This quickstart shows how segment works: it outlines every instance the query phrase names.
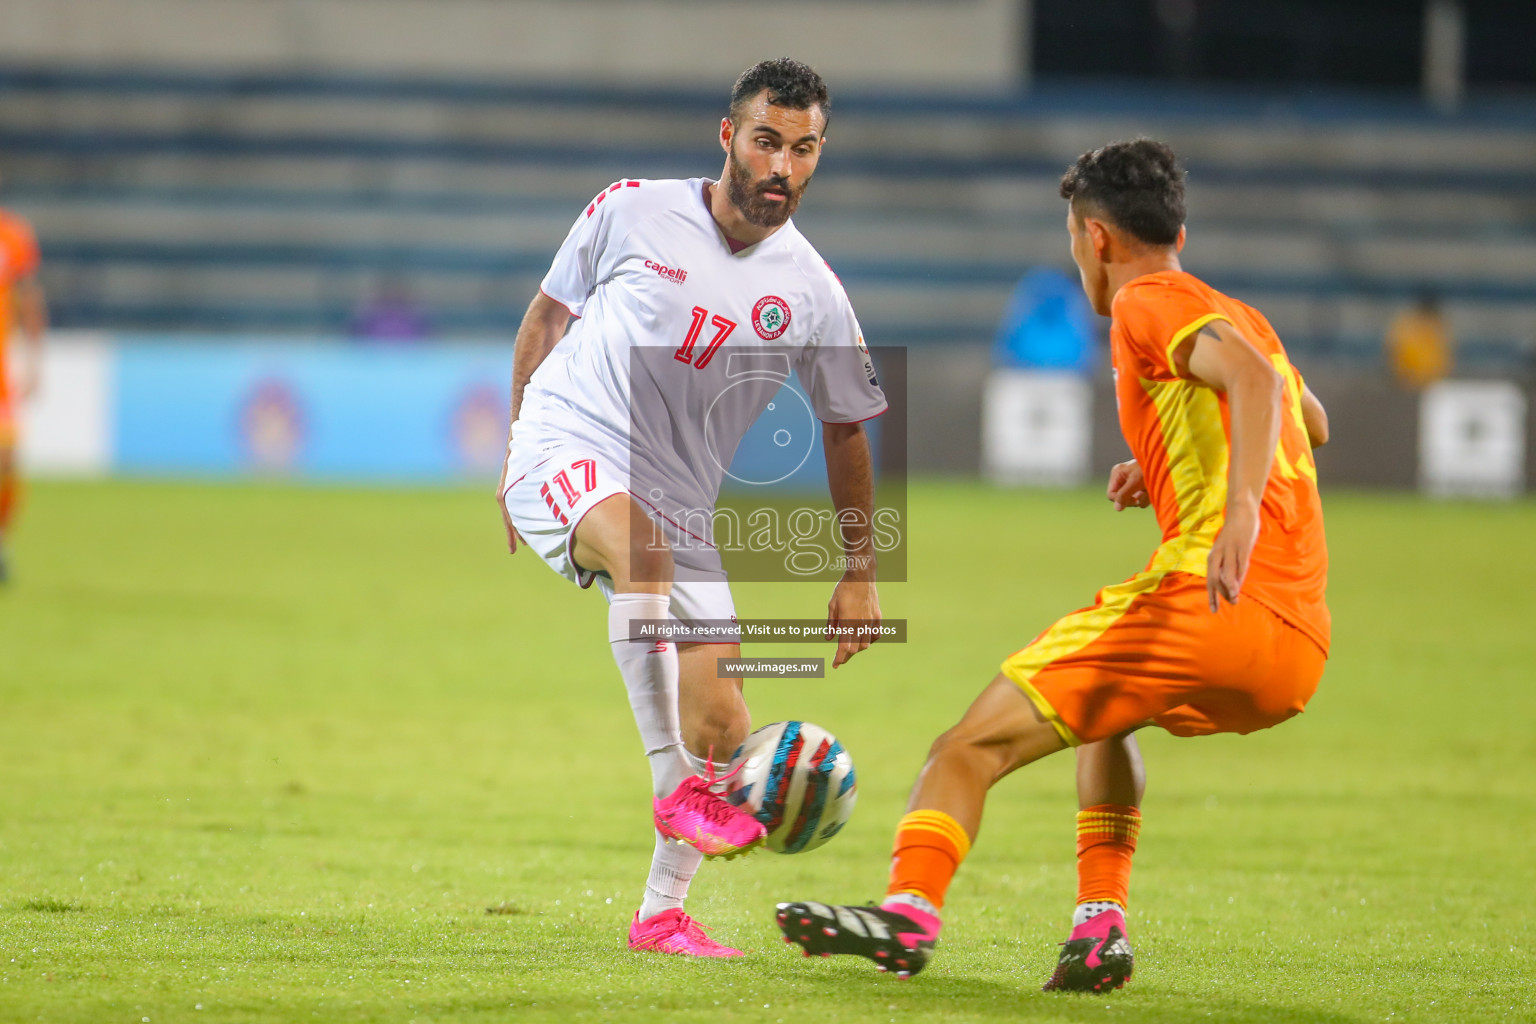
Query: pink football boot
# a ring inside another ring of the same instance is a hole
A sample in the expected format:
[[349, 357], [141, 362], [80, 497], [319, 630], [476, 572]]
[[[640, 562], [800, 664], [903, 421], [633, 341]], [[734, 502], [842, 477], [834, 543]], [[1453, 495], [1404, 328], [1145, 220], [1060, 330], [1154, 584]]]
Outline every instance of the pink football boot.
[[653, 816], [656, 829], [665, 837], [692, 845], [705, 856], [731, 859], [762, 844], [767, 836], [765, 826], [748, 812], [729, 803], [723, 796], [712, 791], [712, 787], [730, 778], [741, 768], [716, 779], [712, 763], [707, 776], [693, 776], [683, 780], [669, 796], [653, 799]]
[[879, 906], [831, 906], [816, 902], [779, 903], [776, 919], [786, 943], [799, 944], [804, 956], [859, 955], [871, 960], [880, 972], [889, 972], [904, 980], [921, 971], [930, 960], [937, 945], [941, 924], [939, 917], [905, 903], [889, 903]]
[[1057, 968], [1042, 990], [1101, 993], [1122, 987], [1131, 977], [1135, 965], [1122, 910], [1114, 909], [1101, 912], [1075, 928], [1063, 945]]
[[704, 929], [680, 908], [668, 909], [641, 922], [637, 911], [628, 932], [628, 946], [633, 951], [649, 951], [698, 957], [731, 958], [743, 956], [741, 951], [715, 942], [704, 933]]

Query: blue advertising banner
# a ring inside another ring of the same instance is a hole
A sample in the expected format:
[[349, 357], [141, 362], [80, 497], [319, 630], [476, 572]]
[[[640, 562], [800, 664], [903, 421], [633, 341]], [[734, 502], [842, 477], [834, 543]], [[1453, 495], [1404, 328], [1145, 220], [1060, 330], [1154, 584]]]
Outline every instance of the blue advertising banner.
[[118, 351], [113, 464], [118, 471], [135, 474], [196, 475], [270, 474], [345, 480], [494, 480], [505, 450], [511, 358], [511, 345], [440, 344], [407, 348], [335, 343], [122, 337]]
[[[303, 339], [247, 339], [118, 335], [114, 338], [108, 440], [111, 471], [132, 475], [207, 476], [265, 475], [338, 481], [413, 482], [495, 481], [505, 454], [512, 351], [511, 345], [443, 343], [405, 347]], [[724, 481], [724, 492], [762, 488], [826, 494], [821, 431], [798, 379], [785, 374], [778, 394], [743, 438]], [[880, 422], [867, 423], [878, 458]]]

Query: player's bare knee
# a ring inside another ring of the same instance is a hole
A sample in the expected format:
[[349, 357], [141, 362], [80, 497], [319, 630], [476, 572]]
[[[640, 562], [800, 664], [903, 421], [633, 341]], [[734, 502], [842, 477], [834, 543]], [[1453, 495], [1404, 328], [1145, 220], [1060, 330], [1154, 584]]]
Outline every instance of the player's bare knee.
[[931, 744], [927, 756], [927, 762], [932, 763], [941, 760], [955, 752], [957, 742], [956, 729], [951, 728], [938, 736]]
[[1005, 742], [998, 742], [1001, 738], [976, 729], [965, 720], [938, 736], [931, 746], [928, 759], [930, 763], [942, 761], [958, 761], [971, 771], [991, 777], [998, 777], [1006, 773], [1005, 764], [1007, 759]]

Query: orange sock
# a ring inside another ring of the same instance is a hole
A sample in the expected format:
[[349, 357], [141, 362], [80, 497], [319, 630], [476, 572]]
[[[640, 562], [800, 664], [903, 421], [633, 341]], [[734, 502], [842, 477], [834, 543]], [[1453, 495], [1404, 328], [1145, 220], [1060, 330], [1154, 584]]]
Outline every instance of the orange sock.
[[906, 814], [898, 824], [889, 885], [887, 895], [912, 892], [941, 909], [951, 879], [970, 849], [970, 839], [957, 821], [943, 811], [919, 810]]
[[1079, 904], [1094, 901], [1114, 901], [1124, 908], [1128, 906], [1129, 878], [1141, 822], [1140, 812], [1136, 807], [1106, 804], [1101, 804], [1079, 811], [1077, 818], [1077, 848], [1079, 887], [1077, 900]]

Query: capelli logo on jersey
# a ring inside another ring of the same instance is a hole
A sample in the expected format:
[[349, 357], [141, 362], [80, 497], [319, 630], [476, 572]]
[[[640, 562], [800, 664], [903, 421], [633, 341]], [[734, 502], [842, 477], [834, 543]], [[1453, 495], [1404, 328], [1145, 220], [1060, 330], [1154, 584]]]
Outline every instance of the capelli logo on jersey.
[[663, 278], [678, 284], [684, 283], [688, 275], [687, 270], [668, 267], [651, 260], [645, 260], [644, 267], [648, 270], [653, 271]]

